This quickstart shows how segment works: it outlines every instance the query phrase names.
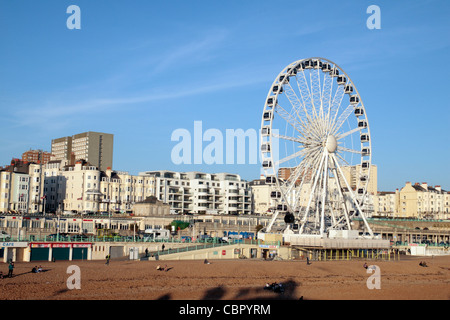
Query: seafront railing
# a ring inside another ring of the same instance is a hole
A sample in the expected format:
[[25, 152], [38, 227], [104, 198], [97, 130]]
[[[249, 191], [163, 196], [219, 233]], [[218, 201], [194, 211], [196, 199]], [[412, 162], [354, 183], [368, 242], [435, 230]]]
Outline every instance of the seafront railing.
[[51, 236], [44, 236], [30, 235], [28, 236], [11, 236], [7, 238], [0, 238], [0, 242], [70, 242], [75, 243], [84, 242], [119, 242], [142, 243], [159, 243], [190, 244], [200, 246], [217, 246], [241, 243], [258, 245], [260, 244], [281, 245], [281, 242], [266, 242], [259, 239], [229, 239], [227, 242], [219, 239], [201, 239], [197, 240], [185, 239], [174, 237], [167, 239], [163, 239], [141, 238], [137, 236], [84, 236], [80, 235], [68, 236], [61, 235]]

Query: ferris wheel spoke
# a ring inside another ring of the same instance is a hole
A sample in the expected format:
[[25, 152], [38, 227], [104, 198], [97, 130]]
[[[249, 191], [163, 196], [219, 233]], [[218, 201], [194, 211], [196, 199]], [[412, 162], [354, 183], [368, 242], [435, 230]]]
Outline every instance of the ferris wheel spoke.
[[345, 165], [350, 166], [352, 165], [346, 160], [338, 153], [336, 154], [342, 162], [344, 164], [345, 162]]
[[335, 123], [332, 128], [332, 132], [334, 133], [338, 131], [345, 121], [346, 121], [350, 114], [352, 114], [353, 110], [354, 110], [354, 106], [350, 104], [342, 113], [339, 117]]
[[306, 79], [303, 71], [300, 76], [298, 73], [296, 77], [297, 84], [303, 103], [303, 111], [308, 123], [307, 126], [309, 129], [309, 131], [314, 133], [314, 135], [319, 136], [321, 131], [317, 119], [317, 115], [312, 102], [312, 98], [310, 92]]
[[277, 104], [275, 108], [275, 112], [279, 115], [289, 124], [296, 130], [301, 134], [303, 135], [303, 130], [302, 125], [283, 108], [278, 104]]
[[340, 140], [352, 134], [361, 130], [361, 128], [357, 127], [353, 129], [339, 135], [336, 135], [336, 140]]
[[287, 180], [287, 185], [292, 186], [299, 177], [299, 175], [303, 173], [303, 170], [307, 169], [309, 166], [313, 165], [317, 158], [319, 154], [320, 153], [316, 151], [317, 149], [315, 148], [311, 150], [308, 150], [308, 157], [305, 157], [295, 169], [293, 174], [291, 174]]
[[297, 74], [296, 78], [298, 87], [302, 98], [303, 104], [305, 108], [306, 113], [309, 114], [312, 119], [318, 118], [314, 108], [311, 93], [307, 82], [306, 77], [304, 72], [300, 72], [301, 75]]
[[298, 157], [304, 155], [305, 151], [306, 150], [302, 149], [282, 159], [278, 160], [275, 164], [277, 166], [278, 166], [283, 163], [290, 160]]
[[312, 101], [312, 102], [314, 109], [319, 112], [318, 116], [319, 118], [323, 118], [323, 111], [321, 102], [321, 98], [320, 79], [319, 68], [317, 68], [310, 72], [311, 93]]
[[[309, 157], [302, 162], [302, 164], [305, 163], [305, 164], [300, 170], [295, 173], [295, 179], [291, 180], [289, 186], [292, 188], [297, 180], [298, 179], [298, 175], [302, 174], [303, 178], [301, 180], [299, 188], [297, 192], [298, 196], [295, 200], [294, 211], [300, 204], [300, 197], [303, 190], [303, 186], [307, 183], [311, 184], [315, 178], [314, 177], [314, 172], [318, 170], [317, 168], [321, 167], [320, 161], [323, 154], [318, 148], [311, 152]], [[300, 218], [301, 213], [299, 209], [298, 216]], [[288, 189], [289, 192], [292, 189]]]
[[273, 133], [270, 135], [275, 138], [291, 141], [300, 143], [301, 144], [305, 144], [306, 142], [306, 140], [302, 138], [291, 137], [289, 136], [281, 135]]
[[331, 102], [331, 95], [333, 87], [333, 79], [330, 75], [329, 73], [325, 73], [323, 85], [322, 96], [322, 100], [321, 102], [322, 106], [326, 112], [326, 117], [325, 117], [327, 122], [329, 121], [329, 117]]
[[303, 183], [307, 180], [309, 172], [311, 172], [310, 166], [311, 167], [317, 160], [320, 155], [317, 151], [315, 154], [313, 154], [309, 157], [301, 162], [299, 166], [296, 167], [293, 174], [290, 175], [286, 182], [286, 187], [285, 192], [290, 193], [296, 184], [301, 174], [303, 177], [303, 179], [301, 179], [301, 184], [299, 190], [303, 189], [302, 188]]
[[359, 150], [356, 150], [348, 148], [342, 147], [338, 147], [338, 151], [347, 152], [358, 154], [362, 155], [361, 154], [363, 153]]
[[[284, 87], [285, 93], [287, 98], [293, 107], [293, 110], [297, 116], [304, 126], [306, 126], [306, 124], [302, 121], [303, 117], [300, 116], [299, 112], [303, 111], [301, 110], [306, 110], [303, 103], [302, 103], [293, 89], [290, 83], [291, 82], [287, 82]], [[310, 121], [311, 121], [310, 117], [306, 112], [305, 114], [306, 118]]]
[[343, 85], [338, 85], [337, 89], [334, 96], [329, 112], [330, 117], [329, 120], [329, 127], [331, 127], [333, 123], [335, 123], [342, 100], [345, 92], [344, 87]]

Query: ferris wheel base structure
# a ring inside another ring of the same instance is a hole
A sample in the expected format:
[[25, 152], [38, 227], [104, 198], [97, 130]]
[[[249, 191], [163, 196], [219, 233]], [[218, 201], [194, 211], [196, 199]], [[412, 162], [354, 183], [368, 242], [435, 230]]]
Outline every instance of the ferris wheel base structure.
[[377, 235], [370, 236], [372, 235], [362, 233], [360, 230], [335, 230], [335, 232], [331, 230], [328, 234], [319, 235], [301, 234], [295, 233], [291, 230], [287, 229], [282, 233], [276, 232], [268, 232], [260, 231], [257, 238], [268, 243], [275, 242], [279, 242], [286, 245], [310, 248], [331, 249], [390, 249], [390, 241], [381, 239], [381, 237]]

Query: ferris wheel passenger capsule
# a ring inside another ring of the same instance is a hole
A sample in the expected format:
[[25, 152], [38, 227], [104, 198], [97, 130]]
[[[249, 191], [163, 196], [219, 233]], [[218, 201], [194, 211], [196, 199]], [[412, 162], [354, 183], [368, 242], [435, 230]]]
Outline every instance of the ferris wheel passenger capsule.
[[264, 126], [263, 128], [262, 126], [261, 133], [263, 136], [267, 136], [270, 135], [270, 126]]
[[272, 176], [267, 176], [269, 177], [266, 177], [265, 183], [268, 184], [275, 184], [276, 182], [276, 177]]
[[337, 77], [339, 74], [339, 70], [335, 67], [333, 67], [330, 71], [330, 76], [335, 77]]
[[369, 135], [367, 134], [363, 134], [359, 137], [361, 138], [361, 142], [369, 142]]
[[268, 111], [264, 113], [263, 117], [265, 121], [269, 121], [273, 119], [273, 113], [270, 111]]
[[359, 120], [358, 123], [358, 127], [361, 128], [367, 128], [367, 121], [365, 120]]
[[298, 71], [303, 71], [305, 68], [305, 63], [303, 62], [301, 62], [297, 64], [295, 68], [297, 72]]
[[323, 63], [319, 60], [313, 60], [313, 67], [316, 69], [321, 69], [323, 65]]
[[367, 161], [363, 161], [361, 165], [363, 169], [368, 169], [370, 165], [371, 164]]
[[349, 94], [353, 93], [353, 87], [351, 85], [347, 84], [344, 89], [344, 93]]
[[311, 69], [313, 67], [313, 63], [312, 60], [308, 60], [304, 61], [305, 70], [306, 69]]
[[263, 161], [262, 167], [263, 166], [264, 168], [268, 168], [272, 167], [272, 162], [270, 161]]
[[337, 83], [341, 85], [345, 84], [347, 79], [345, 78], [347, 77], [340, 75], [342, 76], [338, 76], [337, 79]]
[[[290, 76], [295, 76], [297, 73], [297, 69], [295, 68], [288, 68], [286, 72], [288, 76], [289, 77]], [[289, 82], [289, 78], [288, 79]]]
[[272, 191], [271, 194], [271, 198], [281, 198], [281, 192], [276, 191]]
[[276, 99], [273, 97], [269, 97], [267, 100], [267, 106], [272, 107], [274, 107], [272, 106], [276, 103]]
[[363, 148], [361, 152], [362, 154], [362, 156], [369, 156], [370, 154], [370, 148]]
[[277, 86], [273, 86], [273, 93], [282, 93], [283, 91], [283, 87], [281, 86], [275, 85]]
[[354, 112], [356, 116], [360, 116], [364, 114], [364, 109], [361, 107], [357, 107]]
[[359, 97], [356, 95], [352, 95], [350, 98], [350, 104], [358, 104], [359, 102]]
[[330, 72], [331, 70], [331, 65], [328, 63], [323, 63], [322, 67], [322, 71], [325, 72]]
[[262, 144], [261, 147], [261, 151], [264, 152], [270, 152], [270, 144]]
[[279, 78], [279, 83], [289, 82], [289, 77], [285, 75], [281, 75]]

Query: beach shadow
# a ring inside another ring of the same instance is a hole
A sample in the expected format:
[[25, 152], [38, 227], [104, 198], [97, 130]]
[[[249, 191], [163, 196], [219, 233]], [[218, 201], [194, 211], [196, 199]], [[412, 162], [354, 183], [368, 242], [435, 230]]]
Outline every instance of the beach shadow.
[[299, 300], [299, 299], [303, 300], [303, 295], [299, 298], [294, 295], [296, 287], [297, 287], [301, 284], [297, 284], [294, 280], [290, 280], [282, 282], [283, 288], [282, 292], [278, 290], [276, 291], [269, 291], [274, 294], [267, 297], [267, 290], [262, 286], [259, 288], [246, 288], [239, 290], [234, 299], [245, 300], [246, 296], [248, 300]]
[[69, 289], [65, 288], [63, 289], [61, 289], [55, 292], [56, 293], [52, 296], [55, 296], [65, 293], [69, 291]]
[[224, 296], [226, 292], [222, 286], [220, 286], [215, 288], [207, 290], [201, 300], [219, 300]]
[[171, 296], [170, 294], [166, 294], [156, 299], [157, 300], [171, 300]]
[[[268, 292], [264, 287], [262, 283], [260, 288], [241, 288], [231, 300], [300, 300], [307, 300], [301, 295], [295, 294], [296, 288], [302, 284], [296, 282], [292, 280], [282, 282], [283, 290], [279, 291], [272, 291]], [[199, 300], [219, 300], [223, 299], [226, 295], [227, 291], [224, 286], [220, 285], [211, 289], [206, 290], [203, 295]], [[171, 300], [172, 298], [171, 294], [169, 293], [163, 295], [155, 300]]]

